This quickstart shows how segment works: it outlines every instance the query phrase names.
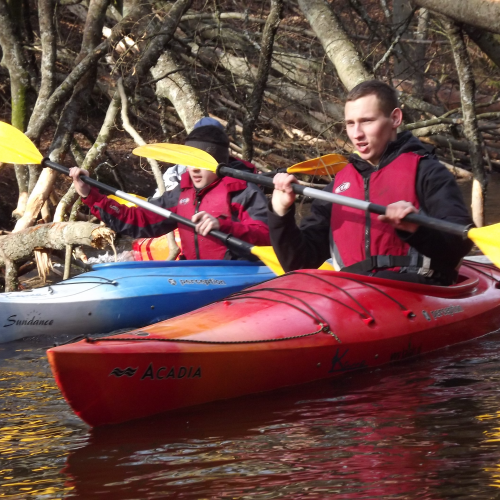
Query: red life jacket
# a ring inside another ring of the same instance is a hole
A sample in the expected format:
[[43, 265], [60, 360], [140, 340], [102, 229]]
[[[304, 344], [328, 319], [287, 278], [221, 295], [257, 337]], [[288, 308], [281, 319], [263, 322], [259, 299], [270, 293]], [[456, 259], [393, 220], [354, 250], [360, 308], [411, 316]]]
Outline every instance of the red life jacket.
[[[410, 264], [410, 259], [389, 259], [385, 256], [408, 256], [411, 247], [399, 238], [394, 228], [388, 224], [378, 220], [378, 216], [357, 209], [333, 204], [332, 208], [331, 223], [333, 245], [332, 254], [335, 267], [340, 269], [371, 259], [373, 267], [398, 268]], [[419, 204], [415, 187], [418, 164], [421, 157], [415, 153], [410, 152], [402, 154], [389, 164], [364, 179], [351, 163], [336, 175], [333, 189], [334, 193], [378, 204], [385, 205], [403, 200], [412, 203], [418, 210]], [[417, 265], [417, 261], [414, 257], [412, 265]], [[389, 265], [398, 262], [395, 266]], [[365, 265], [369, 267], [369, 261]]]
[[[176, 213], [190, 220], [195, 213], [205, 211], [215, 217], [225, 217], [231, 219], [231, 193], [244, 190], [247, 186], [246, 181], [224, 177], [219, 179], [197, 192], [192, 182], [188, 172], [182, 175], [180, 183], [181, 190], [177, 207]], [[203, 260], [210, 259], [222, 260], [226, 254], [228, 248], [219, 240], [209, 235], [205, 237], [195, 232], [195, 230], [180, 223], [178, 227], [182, 244], [182, 251], [187, 260], [201, 259]]]

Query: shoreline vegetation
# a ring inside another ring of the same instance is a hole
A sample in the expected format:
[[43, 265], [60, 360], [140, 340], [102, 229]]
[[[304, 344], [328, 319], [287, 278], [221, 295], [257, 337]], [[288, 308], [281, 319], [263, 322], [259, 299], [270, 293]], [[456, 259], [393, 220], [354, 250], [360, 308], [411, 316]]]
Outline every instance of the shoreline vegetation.
[[[356, 83], [375, 77], [397, 87], [404, 116], [404, 128], [435, 148], [438, 156], [459, 179], [468, 179], [465, 189], [476, 225], [493, 222], [491, 210], [494, 186], [487, 191], [488, 182], [500, 171], [500, 56], [500, 30], [495, 16], [484, 14], [484, 4], [493, 4], [480, 0], [422, 0], [388, 3], [377, 0], [303, 0], [248, 3], [226, 0], [213, 5], [197, 0], [157, 1], [74, 0], [9, 2], [0, 0], [0, 45], [4, 61], [0, 69], [0, 118], [26, 133], [43, 155], [56, 162], [88, 169], [92, 177], [125, 191], [147, 197], [165, 188], [161, 174], [169, 165], [144, 160], [130, 154], [137, 145], [159, 142], [181, 143], [198, 119], [212, 115], [224, 125], [230, 137], [231, 154], [251, 161], [263, 172], [331, 153], [349, 154], [353, 151], [345, 133], [343, 113], [345, 95]], [[89, 216], [67, 178], [40, 166], [1, 164], [0, 169], [0, 256], [0, 289], [17, 290], [36, 264], [41, 283], [51, 275], [63, 278], [85, 267], [78, 254], [91, 253], [88, 247], [77, 248], [78, 231], [57, 250], [50, 248], [54, 233], [47, 230], [45, 241], [32, 231], [15, 254], [11, 252], [17, 234], [52, 224], [89, 222]], [[331, 179], [302, 176], [303, 181], [322, 186]], [[475, 15], [458, 18], [469, 8]]]

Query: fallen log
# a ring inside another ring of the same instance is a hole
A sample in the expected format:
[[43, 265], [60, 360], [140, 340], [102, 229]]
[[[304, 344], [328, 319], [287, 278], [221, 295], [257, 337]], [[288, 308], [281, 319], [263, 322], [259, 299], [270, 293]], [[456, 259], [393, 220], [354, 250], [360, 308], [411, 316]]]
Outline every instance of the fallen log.
[[11, 291], [16, 290], [18, 285], [17, 263], [33, 257], [35, 250], [42, 248], [63, 250], [69, 244], [90, 246], [96, 248], [104, 248], [108, 245], [113, 245], [115, 234], [111, 229], [97, 224], [86, 222], [57, 222], [30, 227], [24, 230], [6, 235], [0, 237], [0, 266], [5, 266], [6, 270], [5, 274], [6, 280], [5, 291]]

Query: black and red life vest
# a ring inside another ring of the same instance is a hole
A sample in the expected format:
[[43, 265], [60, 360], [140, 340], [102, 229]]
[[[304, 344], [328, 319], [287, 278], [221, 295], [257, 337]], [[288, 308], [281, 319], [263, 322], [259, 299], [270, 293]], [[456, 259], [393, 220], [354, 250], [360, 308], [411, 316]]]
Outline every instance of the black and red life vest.
[[[244, 190], [247, 186], [246, 181], [225, 177], [218, 179], [198, 192], [195, 188], [187, 171], [182, 175], [180, 183], [180, 195], [176, 209], [176, 213], [190, 220], [195, 213], [205, 211], [217, 218], [221, 217], [231, 219], [231, 193]], [[178, 228], [182, 244], [182, 251], [186, 259], [190, 260], [201, 259], [224, 259], [228, 248], [219, 240], [209, 235], [205, 237], [196, 233], [192, 228], [179, 224]]]
[[[333, 262], [336, 269], [348, 268], [354, 272], [364, 272], [381, 268], [398, 270], [402, 267], [410, 266], [414, 268], [422, 267], [423, 257], [413, 251], [410, 258], [410, 246], [399, 237], [392, 226], [378, 220], [378, 216], [358, 209], [333, 204], [331, 216], [332, 242], [332, 252]], [[402, 200], [410, 202], [418, 209], [419, 205], [416, 190], [416, 178], [418, 165], [421, 157], [415, 153], [410, 152], [402, 154], [389, 164], [364, 179], [351, 163], [336, 175], [333, 189], [334, 193], [382, 205], [387, 205]]]

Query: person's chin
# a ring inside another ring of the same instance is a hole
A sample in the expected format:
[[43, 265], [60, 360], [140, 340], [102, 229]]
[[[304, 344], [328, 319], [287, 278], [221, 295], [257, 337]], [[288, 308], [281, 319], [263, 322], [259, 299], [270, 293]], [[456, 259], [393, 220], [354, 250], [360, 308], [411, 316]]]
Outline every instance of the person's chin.
[[371, 152], [365, 152], [363, 153], [358, 151], [358, 155], [364, 160], [369, 162], [372, 156], [370, 153]]

